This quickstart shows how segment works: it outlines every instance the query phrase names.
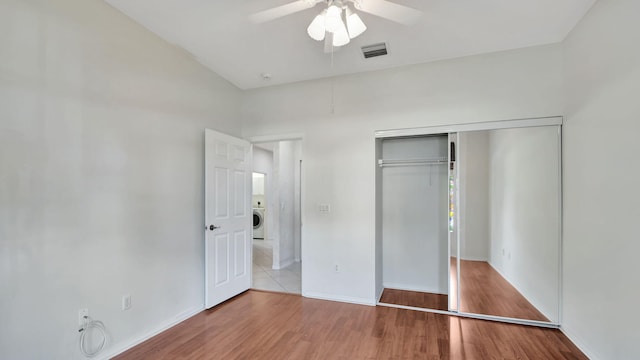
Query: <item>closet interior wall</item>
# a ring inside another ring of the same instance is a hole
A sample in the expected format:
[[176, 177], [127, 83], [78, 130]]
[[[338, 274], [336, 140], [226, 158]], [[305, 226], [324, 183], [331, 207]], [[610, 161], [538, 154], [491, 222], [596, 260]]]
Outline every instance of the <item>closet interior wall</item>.
[[447, 154], [448, 140], [446, 135], [383, 139], [381, 152], [383, 163], [381, 180], [382, 184], [382, 242], [383, 284], [384, 288], [398, 289], [440, 294], [448, 294], [447, 185]]

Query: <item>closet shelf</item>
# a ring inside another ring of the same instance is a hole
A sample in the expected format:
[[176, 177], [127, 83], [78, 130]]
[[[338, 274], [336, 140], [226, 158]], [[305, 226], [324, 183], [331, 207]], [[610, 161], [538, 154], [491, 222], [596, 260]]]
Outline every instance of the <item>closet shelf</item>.
[[378, 163], [380, 167], [391, 166], [410, 166], [433, 165], [439, 165], [448, 163], [448, 159], [445, 157], [441, 158], [417, 159], [379, 159]]

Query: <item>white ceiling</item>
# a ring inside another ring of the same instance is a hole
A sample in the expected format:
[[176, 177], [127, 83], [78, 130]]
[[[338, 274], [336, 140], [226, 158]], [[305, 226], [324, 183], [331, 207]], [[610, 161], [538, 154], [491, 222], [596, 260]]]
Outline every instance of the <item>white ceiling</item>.
[[[387, 68], [537, 45], [561, 42], [596, 0], [391, 0], [396, 3], [424, 11], [424, 15], [418, 24], [408, 27], [365, 13], [359, 13], [369, 30], [332, 56], [323, 52], [323, 43], [312, 40], [306, 33], [307, 26], [321, 10], [323, 5], [263, 24], [253, 24], [248, 18], [250, 14], [293, 1], [289, 0], [104, 0], [109, 3], [161, 37], [193, 54], [199, 61], [240, 88], [245, 89]], [[387, 42], [389, 55], [370, 59], [363, 58], [359, 47], [379, 42]], [[272, 80], [263, 80], [261, 73], [272, 73]]]

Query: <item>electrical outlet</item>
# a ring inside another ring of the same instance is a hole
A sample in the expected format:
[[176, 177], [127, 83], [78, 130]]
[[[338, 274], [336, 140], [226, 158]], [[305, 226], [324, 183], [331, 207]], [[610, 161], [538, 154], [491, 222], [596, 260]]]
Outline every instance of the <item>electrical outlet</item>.
[[129, 310], [131, 307], [131, 295], [130, 295], [126, 294], [128, 295], [123, 295], [122, 300], [122, 310]]
[[82, 327], [86, 322], [86, 317], [90, 316], [89, 315], [89, 310], [85, 308], [78, 310], [78, 325]]
[[335, 264], [334, 270], [336, 273], [339, 272], [339, 265], [337, 264]]

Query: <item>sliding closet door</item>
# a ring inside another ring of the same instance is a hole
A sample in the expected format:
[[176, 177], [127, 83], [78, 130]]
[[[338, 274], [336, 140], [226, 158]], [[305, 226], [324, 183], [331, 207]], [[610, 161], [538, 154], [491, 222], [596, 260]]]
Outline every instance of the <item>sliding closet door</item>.
[[459, 133], [459, 163], [461, 199], [460, 209], [461, 223], [459, 248], [460, 312], [552, 323], [559, 323], [561, 218], [560, 209], [561, 194], [560, 139], [560, 126], [540, 126], [509, 129], [499, 129]]
[[384, 289], [379, 303], [418, 307], [464, 316], [557, 328], [561, 317], [561, 292], [562, 226], [561, 209], [562, 191], [561, 118], [554, 117], [408, 129], [382, 130], [376, 132], [376, 156], [380, 167], [376, 172], [376, 289]]

